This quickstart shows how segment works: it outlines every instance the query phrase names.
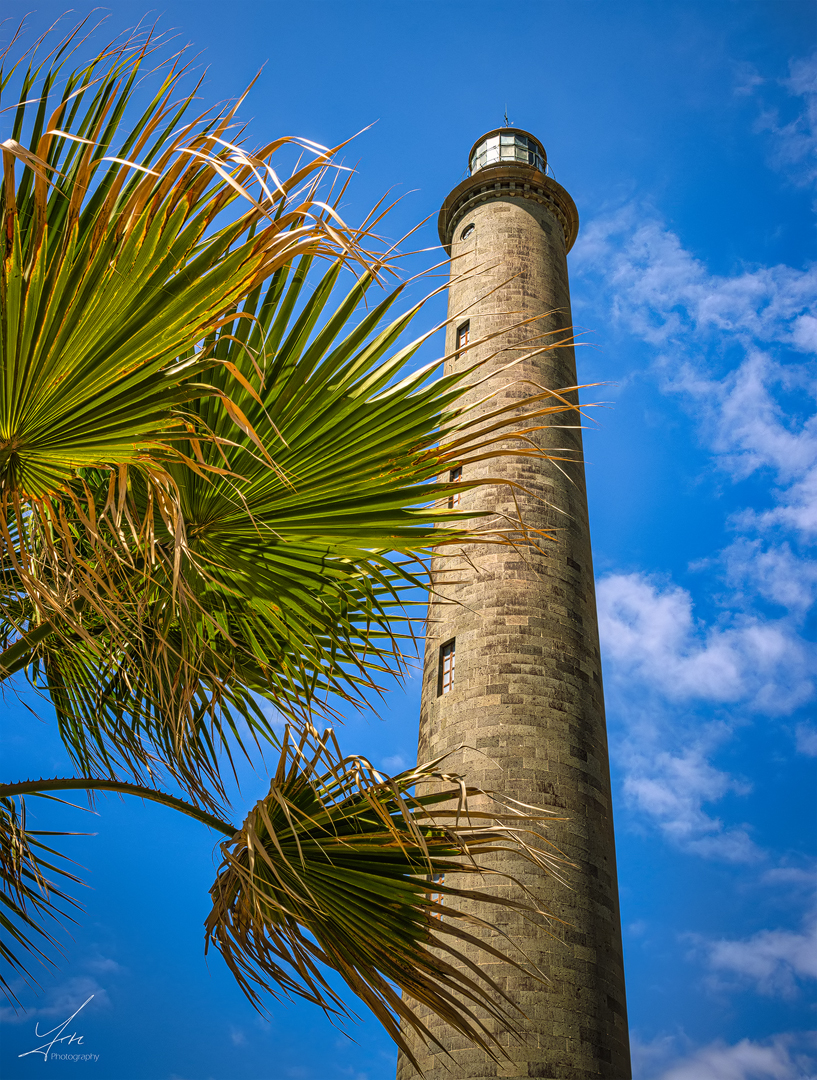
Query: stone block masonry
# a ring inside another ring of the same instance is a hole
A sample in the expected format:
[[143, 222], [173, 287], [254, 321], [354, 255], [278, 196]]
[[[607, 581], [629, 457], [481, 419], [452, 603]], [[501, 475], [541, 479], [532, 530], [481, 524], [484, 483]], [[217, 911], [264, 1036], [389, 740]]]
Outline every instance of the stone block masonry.
[[[549, 836], [577, 866], [568, 889], [510, 853], [496, 863], [541, 898], [541, 906], [562, 921], [547, 929], [502, 908], [492, 919], [549, 976], [546, 984], [474, 951], [473, 956], [511, 995], [526, 1014], [524, 1044], [503, 1036], [511, 1061], [498, 1064], [432, 1017], [425, 1019], [454, 1058], [424, 1048], [417, 1053], [428, 1080], [537, 1077], [543, 1080], [627, 1080], [631, 1078], [607, 743], [581, 433], [569, 412], [532, 436], [542, 447], [567, 449], [572, 460], [558, 467], [534, 458], [499, 456], [464, 469], [463, 482], [475, 475], [497, 479], [497, 484], [461, 493], [460, 510], [489, 508], [514, 519], [518, 508], [529, 528], [555, 531], [559, 541], [535, 549], [476, 545], [468, 554], [478, 573], [462, 559], [440, 555], [434, 559], [434, 574], [464, 580], [443, 590], [451, 603], [436, 599], [429, 606], [418, 758], [423, 761], [467, 744], [448, 763], [478, 786], [500, 790], [525, 803], [553, 808], [569, 820], [550, 826]], [[482, 371], [493, 379], [473, 393], [497, 392], [485, 412], [544, 388], [555, 389], [577, 385], [574, 350], [567, 346], [522, 362], [511, 373], [500, 369], [529, 350], [522, 342], [552, 330], [559, 341], [570, 337], [571, 317], [566, 255], [579, 227], [571, 196], [535, 165], [501, 160], [489, 162], [451, 192], [440, 214], [440, 234], [453, 259], [449, 315], [462, 314], [448, 329], [446, 353], [456, 352], [458, 330], [467, 319], [471, 342], [530, 317], [536, 320], [449, 362], [466, 365], [502, 350]], [[450, 691], [440, 694], [440, 647], [454, 640], [456, 661]], [[401, 1054], [397, 1080], [415, 1080], [417, 1072]], [[489, 889], [514, 893], [518, 886], [492, 884]], [[517, 505], [503, 480], [515, 481]]]

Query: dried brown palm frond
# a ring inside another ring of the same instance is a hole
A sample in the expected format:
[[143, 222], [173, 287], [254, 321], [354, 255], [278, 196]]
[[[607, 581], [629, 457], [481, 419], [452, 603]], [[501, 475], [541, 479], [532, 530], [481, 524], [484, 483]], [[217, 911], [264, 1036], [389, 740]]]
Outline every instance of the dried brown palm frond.
[[[58, 943], [44, 925], [50, 920], [58, 924], [69, 917], [66, 907], [78, 907], [76, 901], [54, 883], [55, 876], [77, 884], [80, 880], [63, 866], [64, 857], [41, 839], [46, 836], [68, 835], [27, 829], [25, 800], [6, 796], [0, 798], [0, 931], [0, 960], [23, 978], [30, 979], [30, 965], [32, 957], [47, 965], [52, 963], [49, 953]], [[0, 991], [14, 1003], [17, 997], [5, 977], [0, 972]], [[18, 953], [21, 948], [26, 955], [25, 959]]]
[[[520, 910], [533, 919], [547, 918], [531, 895], [520, 901], [484, 892], [485, 881], [508, 878], [491, 865], [490, 855], [513, 848], [546, 873], [557, 874], [566, 861], [542, 834], [548, 812], [525, 808], [465, 784], [461, 777], [444, 772], [441, 758], [390, 778], [379, 775], [363, 758], [341, 758], [327, 736], [286, 743], [268, 795], [256, 804], [235, 836], [221, 845], [224, 860], [212, 889], [213, 909], [206, 922], [207, 941], [221, 952], [243, 990], [260, 1011], [265, 1008], [265, 996], [299, 995], [342, 1017], [352, 1014], [327, 977], [329, 968], [372, 1010], [401, 1049], [415, 1061], [404, 1033], [409, 1027], [424, 1040], [438, 1043], [417, 1009], [418, 1002], [495, 1057], [505, 1051], [486, 1020], [499, 1021], [499, 1030], [517, 1032], [520, 1015], [506, 994], [467, 953], [474, 946], [529, 973], [532, 966], [509, 940], [494, 946], [477, 937], [478, 929], [489, 926], [492, 910], [501, 905]], [[470, 889], [439, 883], [440, 874], [470, 875], [475, 885]], [[484, 917], [468, 914], [449, 902], [458, 897], [481, 903]]]
[[[0, 924], [19, 943], [48, 963], [48, 956], [29, 941], [32, 930], [49, 946], [56, 943], [38, 923], [44, 915], [61, 918], [53, 898], [71, 901], [45, 878], [44, 870], [78, 880], [50, 862], [38, 865], [31, 852], [32, 844], [55, 856], [17, 817], [14, 798], [64, 791], [112, 792], [144, 798], [189, 816], [228, 837], [221, 845], [223, 861], [211, 891], [213, 906], [205, 925], [205, 949], [218, 949], [250, 1001], [263, 1013], [269, 1000], [298, 995], [320, 1006], [336, 1019], [354, 1015], [330, 980], [335, 973], [380, 1020], [392, 1038], [411, 1056], [404, 1034], [409, 1027], [423, 1040], [436, 1041], [421, 1014], [437, 1015], [495, 1057], [505, 1052], [491, 1022], [502, 1031], [517, 1032], [521, 1013], [479, 965], [476, 949], [538, 977], [538, 971], [501, 931], [489, 945], [480, 937], [497, 907], [511, 908], [534, 920], [550, 920], [524, 888], [517, 901], [486, 892], [485, 884], [508, 882], [508, 876], [495, 868], [491, 856], [512, 850], [544, 872], [559, 877], [567, 862], [544, 834], [553, 812], [528, 807], [466, 785], [460, 776], [446, 772], [442, 758], [387, 778], [360, 757], [343, 757], [330, 731], [320, 738], [312, 728], [295, 743], [287, 733], [268, 795], [255, 805], [240, 828], [230, 823], [223, 808], [216, 813], [152, 786], [92, 777], [41, 778], [0, 785], [0, 863], [5, 909], [0, 909]], [[5, 945], [0, 957], [25, 975], [25, 964]], [[451, 884], [451, 874], [472, 879], [473, 889]], [[457, 908], [456, 899], [468, 900], [471, 914]], [[0, 978], [0, 987], [11, 997], [11, 988]]]

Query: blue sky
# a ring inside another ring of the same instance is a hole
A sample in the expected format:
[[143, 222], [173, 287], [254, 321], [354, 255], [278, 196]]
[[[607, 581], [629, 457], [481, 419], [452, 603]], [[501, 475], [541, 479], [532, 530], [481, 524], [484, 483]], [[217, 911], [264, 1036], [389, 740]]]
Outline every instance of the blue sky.
[[[585, 439], [612, 757], [629, 1006], [637, 1080], [787, 1080], [817, 1076], [815, 787], [817, 723], [814, 713], [817, 492], [815, 189], [817, 178], [817, 7], [794, 0], [718, 2], [417, 2], [177, 3], [156, 12], [201, 52], [207, 101], [234, 95], [267, 63], [244, 109], [254, 142], [287, 132], [332, 145], [377, 120], [346, 154], [359, 167], [344, 211], [354, 220], [388, 188], [404, 196], [388, 225], [395, 238], [431, 214], [417, 246], [433, 247], [438, 206], [464, 173], [471, 142], [508, 116], [543, 140], [557, 178], [574, 196], [583, 224], [570, 260], [574, 318], [592, 345], [579, 351], [580, 381], [609, 383], [592, 394], [610, 401]], [[97, 832], [65, 843], [88, 871], [83, 913], [66, 942], [67, 960], [37, 995], [24, 991], [28, 1014], [0, 1013], [0, 1077], [43, 1076], [42, 1058], [16, 1056], [38, 1045], [33, 1025], [48, 1030], [94, 994], [73, 1025], [95, 1063], [48, 1062], [47, 1069], [108, 1080], [391, 1080], [396, 1054], [374, 1021], [366, 1019], [344, 1036], [309, 1006], [275, 1006], [269, 1023], [254, 1015], [217, 957], [202, 957], [202, 924], [213, 874], [215, 836], [159, 807], [110, 798], [97, 801], [95, 817], [53, 806], [38, 807], [38, 824]], [[383, 717], [351, 717], [342, 743], [394, 771], [414, 759], [419, 680], [389, 698]], [[12, 776], [65, 772], [64, 756], [41, 703], [38, 719], [7, 697], [2, 771]], [[110, 13], [111, 34], [145, 14], [143, 5], [122, 1]], [[43, 2], [29, 20], [40, 31], [63, 9]], [[245, 805], [266, 788], [262, 777], [246, 776]], [[30, 9], [12, 0], [3, 11], [12, 25]], [[443, 314], [441, 301], [423, 316], [429, 325]]]

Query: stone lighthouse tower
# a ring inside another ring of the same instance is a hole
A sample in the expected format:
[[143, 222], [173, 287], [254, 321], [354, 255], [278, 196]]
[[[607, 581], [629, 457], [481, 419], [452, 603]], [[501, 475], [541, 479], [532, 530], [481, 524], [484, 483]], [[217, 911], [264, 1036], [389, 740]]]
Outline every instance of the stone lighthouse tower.
[[[490, 509], [515, 520], [518, 508], [527, 527], [554, 532], [558, 540], [533, 548], [484, 545], [469, 549], [470, 562], [441, 554], [434, 559], [438, 581], [452, 580], [430, 604], [424, 667], [419, 756], [424, 761], [465, 745], [447, 763], [480, 787], [499, 790], [527, 804], [551, 807], [567, 820], [551, 826], [549, 836], [576, 866], [568, 887], [538, 873], [522, 859], [503, 854], [500, 868], [535, 891], [543, 908], [563, 921], [550, 934], [504, 908], [490, 915], [548, 977], [546, 984], [484, 956], [478, 959], [525, 1013], [525, 1044], [502, 1036], [511, 1058], [498, 1064], [435, 1019], [426, 1020], [452, 1057], [431, 1049], [416, 1051], [428, 1080], [482, 1080], [486, 1077], [627, 1080], [631, 1077], [608, 755], [581, 434], [573, 413], [555, 414], [552, 425], [532, 436], [542, 447], [566, 449], [561, 467], [534, 457], [503, 455], [470, 467], [477, 475], [515, 482], [465, 491], [448, 502], [462, 510]], [[481, 372], [493, 376], [474, 393], [495, 392], [485, 411], [536, 392], [536, 386], [556, 390], [578, 383], [572, 347], [544, 352], [506, 371], [501, 369], [536, 346], [530, 340], [556, 330], [536, 343], [570, 338], [571, 316], [566, 257], [578, 233], [578, 214], [569, 193], [547, 175], [543, 145], [525, 131], [504, 127], [481, 137], [470, 152], [470, 175], [447, 196], [439, 215], [439, 236], [452, 257], [447, 353], [453, 368], [498, 353]], [[505, 328], [507, 332], [460, 356], [456, 350]], [[416, 1070], [401, 1056], [397, 1080], [415, 1080]], [[516, 885], [490, 886], [513, 895]]]

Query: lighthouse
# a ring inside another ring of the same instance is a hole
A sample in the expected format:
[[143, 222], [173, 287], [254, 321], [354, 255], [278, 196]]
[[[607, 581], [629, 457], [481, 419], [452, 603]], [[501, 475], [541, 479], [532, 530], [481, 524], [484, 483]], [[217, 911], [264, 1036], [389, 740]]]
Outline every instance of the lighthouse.
[[[556, 541], [524, 542], [469, 547], [466, 559], [442, 549], [432, 562], [437, 589], [428, 606], [418, 757], [422, 762], [450, 752], [446, 764], [473, 783], [530, 805], [549, 807], [561, 818], [547, 833], [575, 867], [565, 887], [510, 851], [495, 858], [509, 879], [486, 888], [522, 899], [524, 885], [559, 922], [533, 923], [511, 909], [495, 908], [489, 916], [545, 975], [544, 981], [486, 955], [474, 956], [524, 1013], [522, 1042], [496, 1031], [510, 1057], [498, 1063], [432, 1016], [423, 1017], [446, 1050], [416, 1047], [427, 1080], [479, 1080], [496, 1077], [554, 1080], [628, 1080], [631, 1076], [607, 740], [580, 418], [570, 412], [553, 415], [551, 424], [529, 436], [540, 447], [564, 459], [557, 464], [529, 454], [502, 454], [441, 476], [446, 482], [493, 478], [497, 482], [449, 496], [447, 504], [461, 512], [489, 510], [498, 529], [521, 518], [530, 538], [551, 533]], [[486, 413], [538, 392], [577, 386], [574, 349], [569, 345], [527, 356], [544, 343], [570, 340], [572, 333], [567, 257], [578, 233], [578, 214], [570, 194], [549, 175], [543, 145], [527, 131], [507, 127], [489, 132], [474, 144], [469, 157], [469, 176], [446, 197], [439, 215], [439, 236], [452, 261], [446, 351], [449, 372], [484, 360], [472, 399]], [[401, 1054], [397, 1080], [416, 1080], [415, 1067]]]

